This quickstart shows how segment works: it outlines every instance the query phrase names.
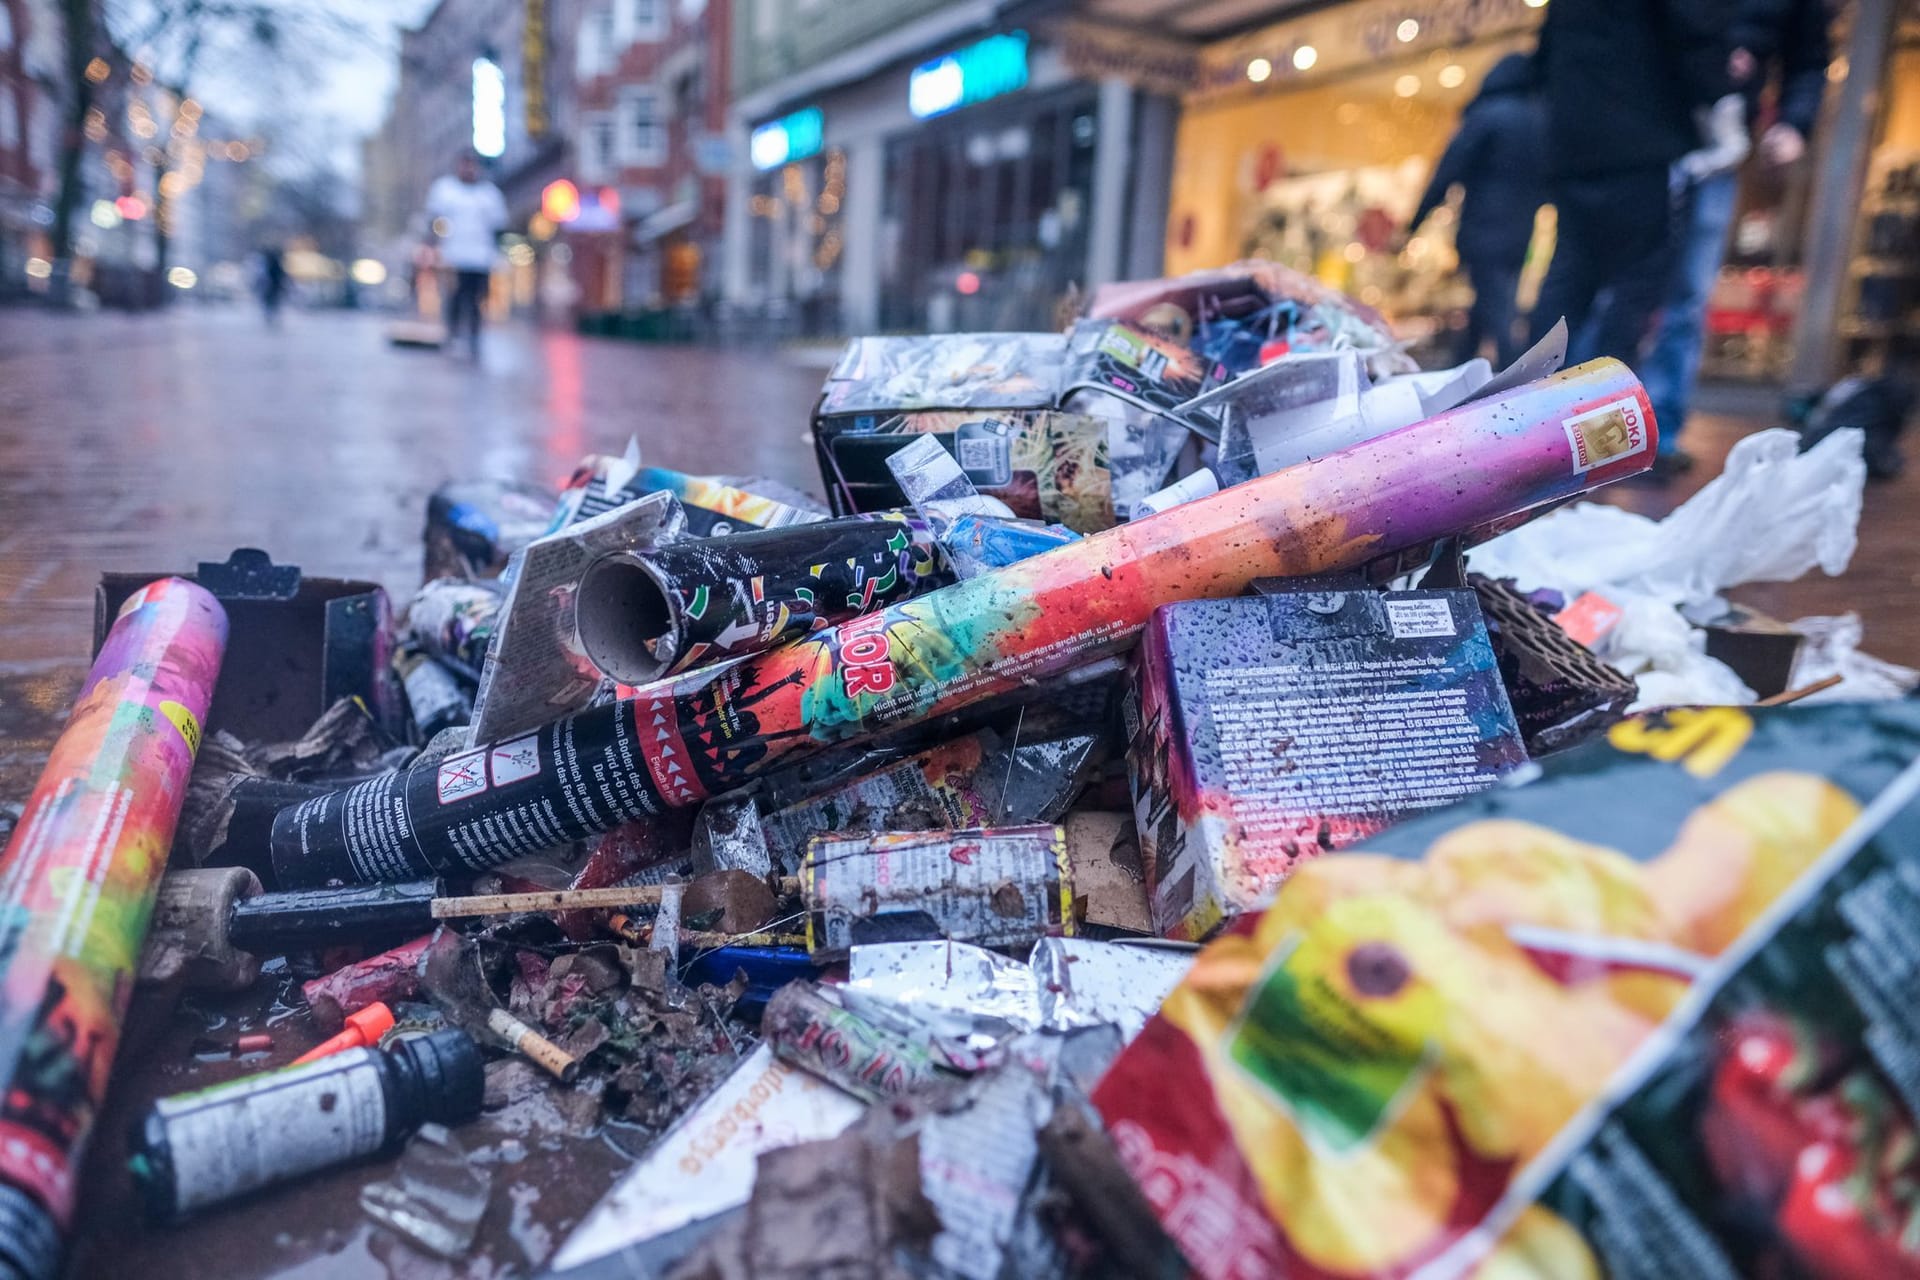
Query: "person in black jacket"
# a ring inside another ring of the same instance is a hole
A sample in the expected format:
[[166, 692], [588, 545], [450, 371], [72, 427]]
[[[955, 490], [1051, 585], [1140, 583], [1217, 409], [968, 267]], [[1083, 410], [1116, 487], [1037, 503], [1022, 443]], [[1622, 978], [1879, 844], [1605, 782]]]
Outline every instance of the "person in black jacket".
[[[1729, 166], [1689, 175], [1687, 217], [1656, 334], [1639, 369], [1652, 402], [1661, 440], [1655, 475], [1666, 477], [1688, 469], [1692, 460], [1677, 444], [1690, 407], [1704, 346], [1706, 310], [1723, 261], [1738, 200], [1739, 168]], [[1794, 164], [1804, 153], [1820, 111], [1830, 53], [1827, 0], [1742, 0], [1738, 21], [1732, 26], [1728, 72], [1735, 89], [1745, 97], [1745, 116], [1749, 129], [1759, 122], [1760, 94], [1777, 66], [1780, 85], [1774, 117], [1760, 132], [1757, 148], [1762, 162], [1779, 168]]]
[[[1543, 25], [1538, 56], [1547, 111], [1550, 187], [1558, 213], [1557, 248], [1532, 316], [1536, 341], [1564, 315], [1569, 324], [1574, 362], [1605, 354], [1632, 362], [1665, 289], [1676, 239], [1671, 167], [1702, 142], [1695, 115], [1728, 93], [1729, 39], [1737, 0], [1553, 0]], [[1609, 291], [1612, 305], [1593, 317], [1595, 299]]]
[[1514, 52], [1492, 67], [1442, 156], [1407, 228], [1411, 236], [1457, 185], [1465, 188], [1454, 245], [1474, 291], [1474, 302], [1455, 358], [1458, 363], [1474, 357], [1486, 339], [1493, 338], [1502, 367], [1519, 354], [1514, 336], [1515, 298], [1538, 208], [1546, 202], [1546, 120], [1531, 56]]

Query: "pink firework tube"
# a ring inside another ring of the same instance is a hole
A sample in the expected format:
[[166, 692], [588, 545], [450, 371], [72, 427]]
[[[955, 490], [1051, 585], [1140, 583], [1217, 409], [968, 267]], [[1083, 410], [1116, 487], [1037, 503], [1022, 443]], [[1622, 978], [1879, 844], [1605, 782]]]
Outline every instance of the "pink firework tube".
[[274, 867], [282, 885], [410, 879], [475, 870], [722, 794], [782, 758], [950, 711], [1046, 679], [1132, 646], [1155, 608], [1175, 601], [1236, 596], [1257, 579], [1348, 570], [1563, 499], [1646, 469], [1654, 457], [1656, 432], [1646, 393], [1624, 364], [1604, 359], [1000, 569], [816, 632], [781, 648], [641, 688], [630, 701], [584, 710], [522, 737], [396, 772], [279, 812], [270, 837]]
[[0, 1154], [0, 1277], [50, 1277], [58, 1272], [63, 1238], [71, 1222], [79, 1161], [106, 1089], [123, 1017], [226, 644], [228, 619], [218, 602], [202, 588], [178, 579], [162, 579], [142, 588], [123, 605], [0, 863]]

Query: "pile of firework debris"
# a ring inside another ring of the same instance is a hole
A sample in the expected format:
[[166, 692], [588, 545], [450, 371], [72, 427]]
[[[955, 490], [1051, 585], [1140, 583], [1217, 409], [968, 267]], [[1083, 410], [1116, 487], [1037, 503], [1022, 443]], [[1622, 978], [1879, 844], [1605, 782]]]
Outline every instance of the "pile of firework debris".
[[[502, 1125], [550, 1139], [623, 1133], [627, 1156], [565, 1239], [521, 1230], [488, 1268], [595, 1277], [1915, 1274], [1920, 1028], [1913, 1006], [1920, 712], [1894, 701], [1914, 675], [1861, 656], [1844, 619], [1792, 629], [1729, 613], [1724, 587], [1846, 565], [1863, 477], [1857, 437], [1747, 441], [1723, 477], [1665, 523], [1562, 503], [1651, 465], [1657, 430], [1639, 382], [1611, 360], [1563, 370], [1564, 334], [1507, 368], [1415, 369], [1372, 311], [1270, 263], [1100, 290], [1070, 332], [857, 339], [831, 372], [811, 426], [827, 504], [752, 477], [688, 475], [643, 465], [638, 448], [587, 459], [559, 494], [498, 482], [449, 484], [428, 508], [425, 584], [397, 620], [377, 587], [312, 577], [247, 550], [184, 579], [112, 573], [100, 585], [94, 672], [0, 863], [4, 1108], [0, 1113], [0, 1276], [55, 1274], [134, 979], [167, 995], [272, 991], [274, 1012], [202, 1047], [232, 1063], [209, 1087], [142, 1102], [130, 1135], [99, 1134], [159, 1225], [302, 1194], [299, 1181], [379, 1156], [388, 1176], [358, 1188], [364, 1213], [412, 1251], [467, 1260], [486, 1219], [522, 1214], [492, 1201]], [[1882, 702], [1748, 711], [1818, 687]], [[1633, 705], [1714, 704], [1626, 718]]]

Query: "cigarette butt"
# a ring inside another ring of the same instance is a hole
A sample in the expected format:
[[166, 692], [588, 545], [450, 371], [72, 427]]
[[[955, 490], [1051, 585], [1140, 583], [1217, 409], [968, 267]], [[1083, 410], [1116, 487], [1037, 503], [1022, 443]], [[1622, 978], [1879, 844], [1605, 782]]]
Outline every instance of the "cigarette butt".
[[506, 1010], [496, 1008], [489, 1013], [488, 1028], [502, 1037], [518, 1051], [558, 1079], [571, 1083], [578, 1074], [578, 1060]]

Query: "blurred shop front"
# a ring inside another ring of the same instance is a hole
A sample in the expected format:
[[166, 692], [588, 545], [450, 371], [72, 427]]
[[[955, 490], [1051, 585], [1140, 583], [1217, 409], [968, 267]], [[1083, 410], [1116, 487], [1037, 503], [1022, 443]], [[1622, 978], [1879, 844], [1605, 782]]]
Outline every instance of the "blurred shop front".
[[1071, 292], [1135, 269], [1144, 247], [1149, 274], [1159, 265], [1175, 103], [1118, 78], [1094, 79], [1077, 73], [1047, 25], [981, 24], [978, 4], [971, 21], [955, 27], [947, 10], [881, 32], [861, 45], [735, 102], [751, 166], [738, 177], [727, 251], [730, 301], [783, 318], [789, 332], [809, 335], [875, 331], [1051, 328]]
[[[1532, 50], [1545, 5], [1527, 0], [1358, 0], [1215, 42], [1200, 51], [1194, 88], [1186, 96], [1177, 137], [1166, 252], [1169, 273], [1207, 268], [1250, 255], [1271, 258], [1312, 274], [1384, 311], [1417, 348], [1446, 344], [1446, 331], [1463, 323], [1471, 297], [1453, 249], [1453, 207], [1440, 209], [1400, 253], [1395, 238], [1417, 205], [1430, 173], [1488, 70], [1509, 52]], [[1522, 302], [1529, 301], [1552, 251], [1552, 216], [1548, 212], [1537, 225]]]
[[[1835, 211], [1852, 217], [1845, 253], [1833, 255], [1843, 275], [1837, 287], [1836, 339], [1827, 371], [1920, 377], [1920, 0], [1908, 0], [1896, 6], [1885, 0], [1878, 4], [1856, 4], [1844, 15], [1837, 59], [1829, 80], [1838, 81], [1849, 66], [1861, 64], [1874, 48], [1885, 49], [1879, 89], [1859, 120], [1864, 173], [1857, 205]], [[1829, 102], [1832, 132], [1845, 136], [1852, 96], [1842, 92]]]
[[[1548, 0], [1349, 0], [1203, 43], [1181, 100], [1164, 257], [1169, 273], [1209, 268], [1249, 255], [1269, 257], [1307, 271], [1383, 310], [1424, 360], [1444, 354], [1472, 299], [1453, 247], [1453, 206], [1441, 208], [1403, 248], [1397, 241], [1450, 137], [1488, 70], [1506, 53], [1533, 49]], [[1818, 385], [1843, 372], [1913, 360], [1920, 330], [1920, 269], [1913, 264], [1920, 229], [1920, 0], [1844, 0], [1836, 9], [1826, 108], [1805, 160], [1784, 168], [1748, 161], [1723, 270], [1709, 304], [1703, 375]], [[1529, 308], [1553, 253], [1555, 216], [1549, 205], [1538, 217], [1519, 300]], [[1762, 96], [1758, 129], [1769, 123], [1775, 89]]]

